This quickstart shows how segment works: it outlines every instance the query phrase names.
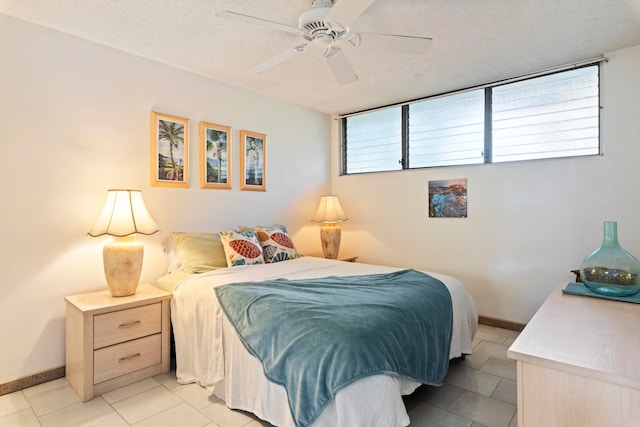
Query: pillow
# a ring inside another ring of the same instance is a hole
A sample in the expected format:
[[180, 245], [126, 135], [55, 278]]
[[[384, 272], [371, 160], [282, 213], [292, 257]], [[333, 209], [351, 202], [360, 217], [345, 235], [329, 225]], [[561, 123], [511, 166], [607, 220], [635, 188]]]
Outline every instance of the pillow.
[[281, 225], [270, 227], [256, 227], [255, 232], [262, 247], [263, 251], [263, 256], [266, 263], [271, 263], [293, 259], [301, 256], [296, 250], [293, 243], [288, 234], [285, 226]]
[[164, 275], [157, 279], [157, 287], [158, 287], [168, 292], [173, 292], [176, 286], [184, 280], [188, 278], [192, 277], [197, 273], [192, 273], [188, 271], [182, 270], [177, 270]]
[[180, 268], [188, 272], [194, 273], [207, 271], [219, 268], [226, 268], [227, 264], [224, 249], [218, 233], [196, 232], [173, 232], [172, 235], [175, 245], [175, 249]]
[[226, 262], [229, 267], [232, 267], [241, 265], [260, 264], [264, 263], [262, 248], [254, 232], [250, 231], [239, 232], [237, 231], [227, 231], [219, 233], [223, 245], [226, 256]]

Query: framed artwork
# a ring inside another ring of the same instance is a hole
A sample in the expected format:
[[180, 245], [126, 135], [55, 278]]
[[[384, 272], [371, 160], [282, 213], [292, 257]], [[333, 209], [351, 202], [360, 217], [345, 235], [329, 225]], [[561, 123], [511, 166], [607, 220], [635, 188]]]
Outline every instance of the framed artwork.
[[155, 112], [151, 112], [151, 148], [150, 152], [151, 168], [151, 185], [156, 186], [182, 188], [188, 188], [188, 155], [189, 133], [189, 119], [178, 117]]
[[230, 161], [231, 127], [205, 122], [200, 122], [199, 130], [200, 136], [200, 187], [204, 189], [231, 189], [230, 172]]
[[266, 135], [244, 130], [240, 130], [240, 189], [246, 191], [266, 191]]
[[452, 218], [467, 218], [467, 179], [449, 179], [451, 180], [431, 181], [428, 182], [429, 201], [429, 217]]

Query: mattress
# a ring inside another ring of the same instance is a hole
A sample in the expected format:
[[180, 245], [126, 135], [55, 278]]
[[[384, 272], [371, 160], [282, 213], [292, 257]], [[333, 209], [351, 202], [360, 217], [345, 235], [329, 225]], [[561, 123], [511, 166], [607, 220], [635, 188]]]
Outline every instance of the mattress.
[[[246, 410], [275, 425], [285, 427], [295, 427], [289, 411], [284, 387], [269, 382], [264, 376], [260, 362], [245, 349], [233, 328], [224, 316], [212, 288], [229, 283], [280, 278], [294, 279], [386, 273], [401, 270], [396, 268], [359, 263], [350, 263], [311, 257], [302, 258], [270, 264], [233, 267], [190, 276], [178, 282], [173, 289], [172, 310], [171, 314], [176, 344], [177, 378], [180, 383], [196, 383], [209, 388], [231, 408]], [[313, 427], [330, 426], [334, 427], [360, 425], [406, 426], [410, 422], [400, 396], [413, 392], [420, 385], [416, 382], [388, 375], [375, 375], [357, 381], [339, 391], [334, 399], [314, 422]], [[477, 326], [477, 313], [475, 305], [461, 282], [452, 276], [426, 272], [444, 283], [450, 292], [453, 308], [453, 329], [450, 355], [451, 359], [471, 352], [471, 345]]]

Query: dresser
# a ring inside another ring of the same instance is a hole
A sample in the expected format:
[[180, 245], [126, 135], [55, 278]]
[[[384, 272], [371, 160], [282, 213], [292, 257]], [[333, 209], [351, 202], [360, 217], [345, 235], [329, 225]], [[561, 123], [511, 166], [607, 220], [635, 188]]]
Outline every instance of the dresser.
[[640, 304], [613, 301], [597, 298], [563, 294], [562, 290], [567, 284], [560, 282], [508, 350], [508, 356], [517, 361], [517, 399], [519, 427], [579, 427], [640, 426]]
[[157, 374], [169, 371], [170, 365], [170, 304], [171, 294], [150, 285], [140, 285], [134, 295], [123, 297], [112, 297], [108, 290], [66, 297], [66, 379], [82, 400], [87, 401], [98, 395]]

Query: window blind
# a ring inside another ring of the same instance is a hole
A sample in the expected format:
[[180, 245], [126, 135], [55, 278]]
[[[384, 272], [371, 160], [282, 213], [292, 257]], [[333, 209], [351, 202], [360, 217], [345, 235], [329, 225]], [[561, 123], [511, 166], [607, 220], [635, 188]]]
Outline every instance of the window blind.
[[478, 89], [448, 96], [431, 99], [409, 105], [409, 132], [408, 136], [409, 168], [484, 163], [484, 89]]
[[492, 91], [492, 110], [493, 162], [574, 156], [599, 154], [599, 67], [595, 65], [494, 87]]
[[365, 114], [352, 116], [346, 118], [345, 138], [348, 142], [345, 151], [346, 174], [380, 171], [402, 170], [402, 120], [401, 107], [394, 107]]
[[601, 154], [600, 133], [600, 90], [599, 71], [603, 60], [599, 59], [547, 72], [540, 72], [528, 77], [515, 78], [484, 86], [374, 110], [343, 116], [343, 173], [387, 171], [415, 168], [594, 155]]

